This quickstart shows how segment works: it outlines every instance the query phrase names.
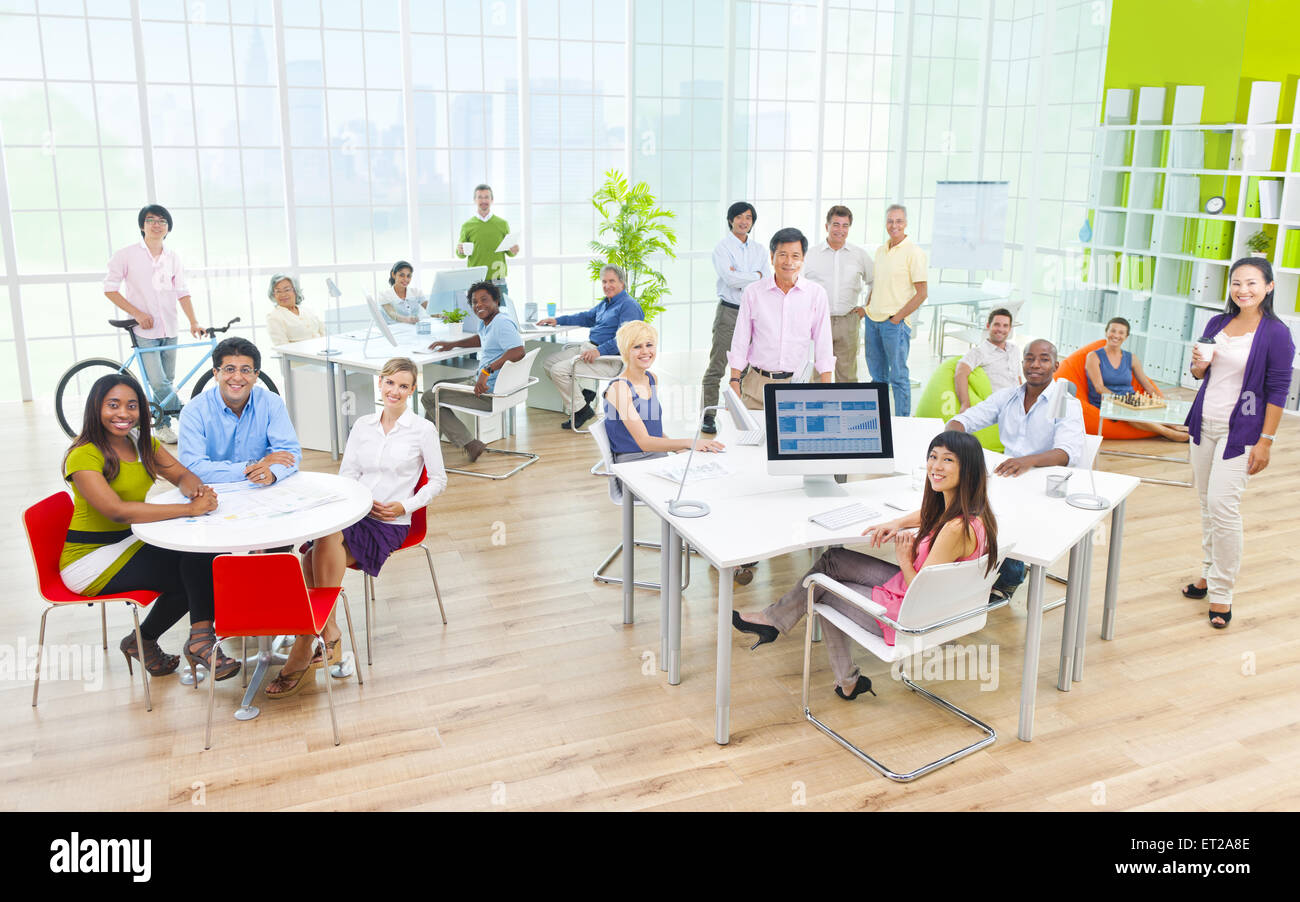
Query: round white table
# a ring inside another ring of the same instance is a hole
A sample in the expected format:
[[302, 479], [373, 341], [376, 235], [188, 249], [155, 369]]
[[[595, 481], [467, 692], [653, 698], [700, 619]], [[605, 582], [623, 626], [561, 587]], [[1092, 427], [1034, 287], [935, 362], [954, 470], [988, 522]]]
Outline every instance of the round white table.
[[[330, 474], [301, 471], [264, 489], [242, 483], [237, 490], [224, 492], [218, 487], [218, 509], [205, 515], [132, 525], [133, 534], [148, 544], [179, 551], [215, 554], [248, 552], [297, 544], [337, 532], [367, 516], [374, 501], [368, 489], [354, 480]], [[276, 654], [268, 637], [261, 637], [254, 672], [235, 718], [249, 721], [261, 712], [252, 703], [273, 664], [283, 662], [284, 656]], [[151, 503], [185, 503], [185, 497], [174, 487], [146, 499]], [[343, 663], [335, 675], [346, 676], [352, 672]]]

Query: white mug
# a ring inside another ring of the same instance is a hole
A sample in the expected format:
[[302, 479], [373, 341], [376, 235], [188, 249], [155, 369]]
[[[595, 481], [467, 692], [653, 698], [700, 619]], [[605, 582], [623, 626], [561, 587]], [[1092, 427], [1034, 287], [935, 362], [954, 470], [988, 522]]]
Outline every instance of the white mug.
[[462, 242], [461, 244], [463, 252], [468, 256], [473, 254], [474, 246], [474, 242]]
[[1195, 346], [1199, 351], [1202, 359], [1206, 364], [1210, 363], [1215, 351], [1215, 343], [1196, 342]]

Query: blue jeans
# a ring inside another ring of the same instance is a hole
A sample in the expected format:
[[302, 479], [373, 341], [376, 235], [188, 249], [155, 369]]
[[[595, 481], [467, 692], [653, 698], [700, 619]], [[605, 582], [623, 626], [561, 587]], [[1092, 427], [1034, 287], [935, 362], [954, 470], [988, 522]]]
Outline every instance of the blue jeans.
[[[144, 352], [140, 355], [153, 397], [153, 403], [159, 404], [174, 391], [173, 383], [175, 375], [176, 350], [169, 350]], [[147, 338], [137, 336], [136, 342], [141, 349], [173, 346], [177, 344], [177, 337]], [[152, 424], [154, 428], [170, 424], [172, 414], [178, 414], [182, 405], [178, 397], [169, 402], [158, 421]]]
[[865, 338], [865, 355], [872, 381], [888, 383], [892, 387], [893, 401], [893, 416], [910, 416], [910, 381], [907, 361], [910, 348], [911, 328], [905, 323], [894, 324], [887, 319], [878, 323], [867, 316], [864, 320]]
[[1026, 567], [1024, 562], [1014, 559], [1006, 558], [999, 570], [999, 574], [995, 582], [994, 588], [1001, 590], [1009, 597], [1025, 581]]

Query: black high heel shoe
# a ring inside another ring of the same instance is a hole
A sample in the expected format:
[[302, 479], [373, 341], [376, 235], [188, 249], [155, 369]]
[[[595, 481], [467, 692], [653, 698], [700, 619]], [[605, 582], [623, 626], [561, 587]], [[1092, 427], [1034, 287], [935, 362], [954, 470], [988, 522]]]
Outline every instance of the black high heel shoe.
[[1183, 596], [1190, 599], [1202, 599], [1206, 597], [1208, 593], [1208, 587], [1197, 587], [1194, 582], [1188, 584], [1182, 591]]
[[[1209, 610], [1208, 615], [1211, 626], [1216, 629], [1223, 629], [1227, 628], [1232, 618], [1232, 612], [1230, 608], [1229, 610], [1224, 612]], [[1215, 623], [1216, 618], [1222, 620], [1222, 623]]]
[[752, 651], [763, 644], [772, 642], [779, 636], [779, 632], [775, 627], [752, 623], [741, 618], [739, 614], [733, 610], [732, 623], [735, 628], [740, 631], [757, 635], [758, 639], [750, 649]]
[[846, 696], [838, 684], [835, 689], [837, 695], [843, 699], [851, 701], [855, 699], [858, 695], [864, 692], [868, 692], [874, 696], [877, 694], [872, 690], [870, 678], [860, 675], [856, 685], [852, 693]]

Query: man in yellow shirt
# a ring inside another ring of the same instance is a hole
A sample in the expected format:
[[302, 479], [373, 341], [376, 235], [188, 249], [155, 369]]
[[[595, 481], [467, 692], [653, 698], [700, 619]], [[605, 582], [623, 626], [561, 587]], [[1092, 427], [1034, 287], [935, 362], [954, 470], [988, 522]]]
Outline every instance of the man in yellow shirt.
[[865, 354], [872, 381], [890, 383], [894, 404], [893, 415], [910, 416], [910, 382], [907, 364], [912, 328], [910, 316], [927, 298], [927, 258], [923, 250], [906, 236], [906, 208], [895, 203], [886, 210], [886, 225], [889, 241], [876, 250], [874, 260], [875, 276], [866, 310], [865, 329]]

